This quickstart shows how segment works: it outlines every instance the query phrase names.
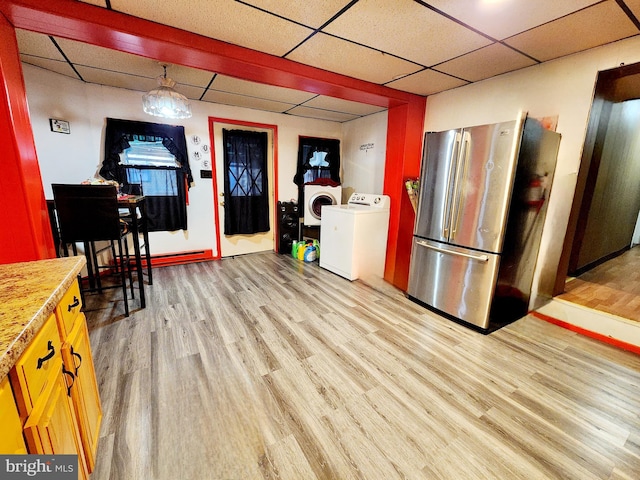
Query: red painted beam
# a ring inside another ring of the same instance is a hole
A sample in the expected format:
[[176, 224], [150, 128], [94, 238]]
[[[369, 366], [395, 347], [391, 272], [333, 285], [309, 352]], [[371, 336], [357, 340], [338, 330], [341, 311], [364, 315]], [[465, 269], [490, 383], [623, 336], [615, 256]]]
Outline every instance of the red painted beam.
[[0, 14], [0, 43], [2, 50], [0, 58], [0, 143], [2, 147], [0, 183], [0, 197], [2, 204], [2, 212], [3, 226], [0, 230], [0, 264], [42, 259], [56, 257], [53, 241], [32, 132], [14, 28]]
[[415, 214], [405, 187], [405, 179], [418, 177], [420, 169], [422, 148], [422, 142], [426, 104], [426, 98], [420, 97], [422, 101], [415, 101], [403, 106], [389, 109], [388, 113], [387, 154], [384, 179], [384, 193], [391, 197], [391, 205], [389, 231], [385, 272], [385, 279], [402, 290], [407, 290]]
[[384, 107], [393, 107], [412, 101], [415, 95], [357, 79], [217, 40], [193, 33], [91, 5], [71, 0], [0, 0], [0, 9], [15, 27], [74, 40], [171, 63], [195, 68], [262, 83], [306, 91]]

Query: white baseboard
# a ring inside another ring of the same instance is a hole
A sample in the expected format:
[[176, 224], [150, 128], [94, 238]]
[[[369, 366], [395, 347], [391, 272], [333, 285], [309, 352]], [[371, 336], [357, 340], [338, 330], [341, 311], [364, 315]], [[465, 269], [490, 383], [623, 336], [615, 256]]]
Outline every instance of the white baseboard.
[[611, 314], [591, 309], [577, 304], [554, 298], [548, 303], [536, 310], [536, 312], [574, 327], [578, 330], [584, 330], [585, 335], [593, 332], [593, 336], [602, 340], [610, 339], [612, 344], [627, 344], [631, 346], [640, 347], [640, 322], [633, 321]]

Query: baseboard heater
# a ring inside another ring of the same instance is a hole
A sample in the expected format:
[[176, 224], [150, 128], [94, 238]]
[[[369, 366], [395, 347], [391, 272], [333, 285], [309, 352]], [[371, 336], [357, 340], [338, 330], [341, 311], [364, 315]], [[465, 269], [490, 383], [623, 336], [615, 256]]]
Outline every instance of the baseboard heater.
[[[179, 252], [175, 253], [156, 255], [151, 257], [152, 267], [160, 267], [216, 260], [212, 250], [201, 250], [199, 251]], [[113, 269], [104, 269], [99, 272], [100, 276], [105, 276], [113, 274]], [[145, 258], [142, 258], [142, 264], [143, 268], [146, 268], [147, 263]], [[132, 256], [131, 261], [132, 268], [136, 266], [135, 260]], [[88, 276], [83, 276], [82, 279], [87, 280]]]
[[[201, 250], [197, 251], [181, 252], [156, 255], [152, 255], [151, 260], [152, 267], [158, 267], [200, 262], [215, 260], [212, 250]], [[145, 268], [146, 266], [146, 259], [142, 258], [142, 263]]]

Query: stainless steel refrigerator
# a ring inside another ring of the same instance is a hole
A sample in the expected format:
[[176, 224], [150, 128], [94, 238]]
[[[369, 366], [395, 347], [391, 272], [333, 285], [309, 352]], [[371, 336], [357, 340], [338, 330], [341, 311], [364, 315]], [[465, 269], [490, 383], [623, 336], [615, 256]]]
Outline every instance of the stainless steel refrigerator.
[[548, 198], [555, 168], [560, 135], [544, 128], [538, 121], [524, 116], [515, 121], [426, 134], [421, 172], [420, 192], [411, 257], [408, 291], [409, 298], [485, 333], [527, 314]]

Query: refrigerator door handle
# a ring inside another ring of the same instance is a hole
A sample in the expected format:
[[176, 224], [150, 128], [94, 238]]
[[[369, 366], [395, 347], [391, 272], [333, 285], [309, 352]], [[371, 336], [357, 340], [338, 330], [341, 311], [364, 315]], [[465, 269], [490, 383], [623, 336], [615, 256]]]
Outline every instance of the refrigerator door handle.
[[416, 243], [421, 246], [438, 252], [453, 255], [460, 256], [474, 260], [482, 262], [488, 262], [490, 256], [483, 254], [476, 255], [469, 253], [451, 250], [441, 248], [430, 244], [424, 241], [417, 240]]
[[[447, 185], [451, 188], [452, 183], [457, 173], [456, 166], [457, 168], [458, 159], [462, 137], [460, 132], [456, 132], [454, 143], [449, 161], [449, 168], [447, 180]], [[455, 197], [455, 189], [453, 194], [448, 190], [445, 200], [445, 204], [443, 212], [442, 229], [442, 234], [444, 238], [448, 238], [451, 221], [451, 211], [452, 207], [451, 205], [452, 197]]]
[[464, 186], [463, 182], [465, 177], [468, 164], [468, 158], [470, 153], [471, 133], [464, 131], [462, 137], [462, 146], [457, 168], [454, 193], [453, 197], [454, 201], [452, 208], [450, 227], [451, 231], [450, 239], [454, 239], [456, 234], [460, 218], [461, 206], [460, 204], [464, 195]]

